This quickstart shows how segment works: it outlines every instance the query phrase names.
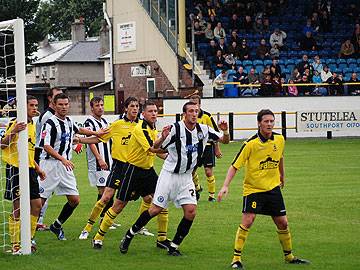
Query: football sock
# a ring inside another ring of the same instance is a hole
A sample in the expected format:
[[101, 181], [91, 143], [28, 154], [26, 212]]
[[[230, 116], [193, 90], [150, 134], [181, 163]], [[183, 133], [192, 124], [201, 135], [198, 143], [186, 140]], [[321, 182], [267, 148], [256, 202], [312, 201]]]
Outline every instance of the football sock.
[[104, 217], [106, 212], [111, 208], [114, 202], [113, 197], [114, 197], [113, 195], [107, 204], [106, 204], [100, 215], [100, 217]]
[[93, 225], [99, 216], [102, 210], [104, 209], [105, 205], [100, 199], [99, 199], [94, 206], [91, 213], [87, 223], [83, 230], [85, 230], [89, 232], [91, 232]]
[[71, 206], [69, 202], [67, 202], [64, 206], [59, 216], [58, 217], [57, 221], [59, 221], [61, 228], [61, 225], [65, 223], [67, 219], [71, 216], [73, 212], [76, 207]]
[[103, 240], [105, 236], [105, 235], [109, 229], [109, 227], [113, 224], [114, 220], [117, 216], [117, 214], [113, 210], [111, 207], [106, 213], [102, 222], [101, 221], [100, 227], [98, 230], [98, 231], [94, 237], [94, 240]]
[[201, 187], [198, 174], [195, 172], [192, 177], [195, 187], [196, 192], [197, 191], [201, 190]]
[[168, 209], [163, 209], [159, 214], [157, 218], [158, 224], [158, 233], [157, 240], [159, 241], [163, 241], [167, 239], [168, 218]]
[[244, 225], [240, 224], [237, 230], [236, 236], [235, 238], [234, 251], [232, 263], [236, 262], [237, 261], [241, 261], [241, 257], [243, 248], [247, 237], [248, 237], [249, 231]]
[[148, 203], [143, 200], [142, 199], [139, 209], [139, 216], [145, 211], [149, 209], [151, 205], [151, 203]]
[[285, 258], [286, 261], [290, 261], [294, 259], [294, 255], [292, 253], [292, 244], [291, 235], [289, 230], [288, 228], [284, 230], [277, 230], [278, 235], [281, 245], [282, 246]]
[[37, 225], [38, 217], [36, 216], [31, 215], [30, 218], [31, 216], [31, 239], [33, 239], [35, 235]]
[[139, 217], [129, 230], [127, 231], [126, 235], [131, 238], [138, 232], [139, 232], [141, 228], [142, 228], [150, 221], [152, 217], [150, 216], [149, 211], [144, 211]]
[[213, 175], [214, 176], [207, 177], [208, 188], [209, 196], [209, 197], [214, 198], [215, 194], [215, 176]]
[[43, 224], [44, 216], [45, 218], [46, 211], [48, 207], [48, 202], [50, 198], [48, 198], [45, 202], [41, 209], [38, 220], [38, 224]]
[[193, 220], [188, 220], [184, 216], [178, 226], [177, 231], [172, 242], [176, 245], [179, 246], [183, 240], [187, 235], [188, 234], [193, 222]]
[[20, 244], [20, 219], [18, 218], [15, 219], [12, 214], [10, 214], [9, 219], [9, 228], [10, 240], [13, 247], [15, 246], [19, 246]]

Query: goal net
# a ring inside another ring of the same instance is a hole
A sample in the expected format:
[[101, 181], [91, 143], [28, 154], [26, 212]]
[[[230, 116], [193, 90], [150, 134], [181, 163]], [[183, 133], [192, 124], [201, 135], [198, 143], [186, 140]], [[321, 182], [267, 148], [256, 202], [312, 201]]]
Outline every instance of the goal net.
[[[25, 80], [25, 60], [24, 37], [24, 28], [22, 18], [13, 20], [0, 22], [0, 125], [1, 136], [3, 136], [7, 125], [12, 118], [16, 117], [16, 121], [27, 123], [26, 83]], [[21, 254], [31, 254], [30, 225], [30, 210], [29, 187], [29, 183], [28, 138], [28, 132], [27, 129], [18, 133], [17, 147], [18, 157], [18, 176], [19, 182], [20, 200], [13, 200], [14, 195], [11, 193], [6, 195], [7, 199], [4, 198], [7, 191], [6, 184], [13, 183], [14, 173], [10, 173], [11, 177], [6, 182], [6, 162], [4, 162], [4, 156], [11, 157], [14, 153], [13, 148], [8, 148], [12, 145], [1, 145], [0, 194], [0, 247], [5, 251], [11, 248], [11, 242], [13, 239], [14, 231], [20, 231], [18, 226], [16, 230], [14, 223], [20, 224], [20, 228]], [[20, 220], [13, 221], [14, 211], [20, 212]], [[12, 189], [17, 188], [12, 185]]]

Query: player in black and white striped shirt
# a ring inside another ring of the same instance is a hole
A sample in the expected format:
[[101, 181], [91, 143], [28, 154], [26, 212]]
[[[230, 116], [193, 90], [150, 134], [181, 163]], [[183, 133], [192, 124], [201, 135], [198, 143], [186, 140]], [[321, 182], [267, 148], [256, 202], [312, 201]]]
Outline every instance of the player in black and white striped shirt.
[[56, 195], [67, 195], [67, 201], [57, 219], [50, 226], [50, 230], [56, 235], [59, 240], [66, 240], [63, 232], [62, 225], [70, 216], [79, 203], [79, 193], [77, 189], [76, 181], [73, 170], [75, 165], [71, 162], [72, 152], [72, 141], [75, 133], [83, 134], [89, 136], [93, 135], [97, 136], [105, 134], [107, 132], [102, 130], [95, 132], [84, 128], [80, 128], [74, 123], [72, 119], [67, 116], [69, 108], [69, 97], [62, 93], [55, 96], [53, 101], [55, 106], [55, 115], [49, 118], [42, 129], [40, 145], [43, 149], [40, 158], [40, 167], [45, 171], [47, 178], [43, 181], [39, 181], [40, 189], [40, 194], [43, 205], [46, 200], [54, 191]]
[[131, 242], [135, 234], [155, 216], [159, 214], [162, 210], [167, 208], [170, 201], [174, 201], [175, 207], [183, 207], [184, 216], [178, 226], [177, 231], [168, 250], [168, 255], [178, 256], [182, 254], [177, 250], [179, 246], [188, 233], [195, 217], [197, 201], [195, 194], [195, 187], [192, 178], [192, 172], [202, 156], [205, 146], [209, 139], [227, 144], [229, 141], [228, 124], [224, 121], [219, 122], [219, 128], [224, 131], [223, 137], [209, 126], [197, 123], [197, 119], [199, 112], [199, 108], [197, 104], [193, 102], [187, 102], [183, 107], [183, 120], [169, 127], [165, 127], [162, 132], [161, 137], [153, 145], [154, 149], [161, 148], [169, 153], [165, 161], [159, 176], [151, 207], [146, 211], [143, 212], [134, 224], [127, 232], [121, 242], [120, 249], [121, 253], [126, 253]]

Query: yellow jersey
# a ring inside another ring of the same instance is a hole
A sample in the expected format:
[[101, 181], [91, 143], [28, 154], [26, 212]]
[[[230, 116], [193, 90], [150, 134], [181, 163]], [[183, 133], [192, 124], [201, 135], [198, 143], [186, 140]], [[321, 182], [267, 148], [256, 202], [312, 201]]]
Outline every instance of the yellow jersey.
[[283, 136], [274, 132], [269, 140], [265, 138], [258, 131], [258, 133], [246, 141], [242, 146], [239, 152], [232, 163], [232, 167], [239, 169], [245, 165], [245, 174], [243, 186], [243, 195], [246, 196], [253, 193], [264, 192], [269, 191], [280, 185], [280, 174], [279, 167], [280, 161], [283, 156], [285, 141]]
[[[12, 138], [11, 142], [10, 142], [9, 146], [2, 150], [2, 160], [8, 164], [15, 167], [19, 167], [19, 161], [17, 144], [19, 137], [18, 133], [16, 133]], [[35, 152], [36, 132], [34, 123], [32, 121], [27, 123], [28, 133], [28, 152], [29, 164], [29, 168], [35, 168], [35, 162], [34, 158]], [[16, 119], [11, 119], [6, 128], [6, 130], [3, 136], [4, 137], [10, 134], [13, 129], [14, 128], [16, 123]]]
[[[200, 109], [200, 110], [197, 121], [199, 124], [203, 124], [208, 126], [212, 128], [216, 131], [219, 132], [218, 126], [217, 125], [210, 113]], [[213, 145], [214, 143], [214, 141], [210, 139], [207, 144], [208, 145]]]
[[149, 123], [144, 120], [136, 125], [134, 129], [131, 137], [129, 143], [129, 151], [127, 159], [127, 162], [143, 169], [149, 169], [153, 166], [154, 162], [155, 154], [149, 151], [149, 148], [152, 147], [154, 142], [157, 138], [157, 132], [156, 127], [152, 128]]
[[134, 122], [125, 117], [122, 119], [120, 119], [114, 122], [109, 125], [109, 133], [103, 135], [99, 138], [102, 142], [106, 142], [112, 139], [112, 145], [111, 154], [112, 158], [126, 163], [129, 150], [129, 142], [134, 129], [137, 124], [138, 124], [139, 120], [137, 118]]

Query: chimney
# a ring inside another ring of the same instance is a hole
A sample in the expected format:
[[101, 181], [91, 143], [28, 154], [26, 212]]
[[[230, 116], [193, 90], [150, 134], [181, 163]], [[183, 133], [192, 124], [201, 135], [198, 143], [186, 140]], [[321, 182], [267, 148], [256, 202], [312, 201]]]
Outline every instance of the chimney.
[[79, 41], [84, 41], [85, 39], [85, 31], [84, 20], [81, 16], [79, 19], [75, 19], [74, 23], [72, 23], [71, 28], [72, 43], [75, 43]]
[[100, 43], [100, 55], [103, 55], [109, 53], [109, 29], [105, 20], [104, 21], [103, 19], [102, 24], [99, 34], [100, 38], [99, 37]]

